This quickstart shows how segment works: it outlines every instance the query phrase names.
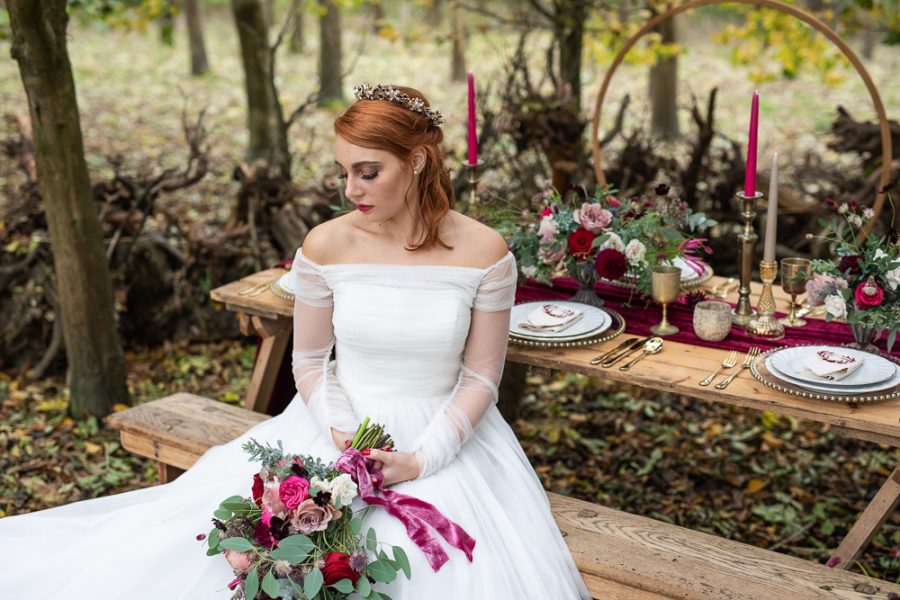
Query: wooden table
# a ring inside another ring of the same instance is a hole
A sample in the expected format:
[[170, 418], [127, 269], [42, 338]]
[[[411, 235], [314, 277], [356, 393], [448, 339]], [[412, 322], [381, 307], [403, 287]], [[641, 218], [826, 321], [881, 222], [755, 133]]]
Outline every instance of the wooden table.
[[[662, 353], [641, 361], [628, 372], [591, 366], [589, 359], [621, 342], [618, 338], [602, 344], [583, 348], [543, 350], [525, 348], [511, 344], [507, 356], [509, 362], [580, 373], [652, 389], [827, 423], [840, 434], [900, 448], [900, 400], [857, 405], [804, 399], [771, 389], [755, 380], [749, 372], [743, 372], [724, 390], [699, 386], [697, 382], [720, 365], [727, 351], [667, 341]], [[248, 335], [257, 334], [263, 339], [245, 404], [248, 409], [265, 412], [292, 330], [293, 304], [272, 294], [267, 285], [264, 292], [251, 296], [239, 294], [255, 285], [275, 280], [286, 271], [282, 269], [268, 269], [220, 287], [211, 292], [212, 299], [224, 303], [228, 309], [238, 313], [242, 332]], [[838, 568], [849, 567], [900, 502], [900, 467], [896, 467], [833, 555], [841, 559]], [[774, 293], [779, 306], [785, 306], [788, 297], [778, 287]], [[753, 283], [751, 299], [758, 298], [760, 285]], [[712, 286], [721, 282], [721, 278], [713, 278], [708, 285]], [[736, 291], [727, 300], [736, 301]]]

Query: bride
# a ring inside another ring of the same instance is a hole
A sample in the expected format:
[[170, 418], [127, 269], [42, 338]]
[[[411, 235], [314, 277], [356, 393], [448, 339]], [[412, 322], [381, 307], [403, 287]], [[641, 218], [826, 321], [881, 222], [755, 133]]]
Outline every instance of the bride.
[[209, 529], [209, 518], [220, 500], [234, 494], [248, 495], [254, 467], [239, 448], [249, 438], [271, 443], [282, 440], [285, 450], [335, 460], [365, 416], [385, 425], [398, 451], [370, 452], [388, 487], [430, 502], [477, 540], [471, 563], [462, 552], [445, 544], [450, 560], [436, 573], [400, 523], [379, 508], [368, 512], [365, 525], [375, 527], [380, 540], [406, 549], [413, 577], [375, 586], [395, 599], [590, 599], [589, 595], [553, 519], [545, 493], [513, 433], [496, 408], [516, 279], [515, 261], [501, 235], [452, 209], [453, 193], [440, 151], [442, 118], [415, 89], [363, 85], [355, 90], [357, 101], [335, 120], [335, 155], [347, 197], [357, 209], [312, 229], [293, 263], [295, 298], [293, 368], [298, 394], [283, 414], [255, 427], [235, 441], [211, 449], [188, 471], [173, 483], [0, 520], [0, 589], [3, 597], [53, 599], [228, 599], [231, 569], [221, 557], [210, 558], [194, 536]]

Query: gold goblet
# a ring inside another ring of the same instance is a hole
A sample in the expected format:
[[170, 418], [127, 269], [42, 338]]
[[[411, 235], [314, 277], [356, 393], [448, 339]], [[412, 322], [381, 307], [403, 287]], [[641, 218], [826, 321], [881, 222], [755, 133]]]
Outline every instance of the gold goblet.
[[805, 292], [811, 269], [811, 260], [803, 258], [792, 257], [781, 259], [781, 277], [783, 290], [791, 296], [789, 314], [780, 320], [781, 325], [793, 327], [801, 327], [806, 325], [806, 321], [797, 316], [797, 310], [800, 305], [796, 301], [797, 295]]
[[651, 274], [651, 298], [662, 305], [662, 319], [660, 323], [650, 328], [651, 332], [659, 336], [673, 335], [679, 331], [678, 327], [667, 322], [667, 305], [676, 300], [680, 292], [681, 274], [680, 267], [660, 265], [653, 268]]

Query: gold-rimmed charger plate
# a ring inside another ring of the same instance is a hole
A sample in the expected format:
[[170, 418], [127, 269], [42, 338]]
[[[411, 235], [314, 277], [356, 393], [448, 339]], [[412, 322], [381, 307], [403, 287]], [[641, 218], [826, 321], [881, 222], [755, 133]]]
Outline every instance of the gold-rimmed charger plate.
[[613, 321], [609, 328], [595, 336], [571, 341], [554, 341], [534, 340], [521, 338], [512, 333], [509, 337], [510, 342], [525, 347], [542, 349], [579, 347], [602, 343], [613, 339], [619, 335], [624, 331], [626, 324], [624, 317], [616, 311], [605, 307], [602, 309], [609, 314]]
[[[849, 403], [860, 403], [886, 401], [900, 398], [900, 383], [892, 388], [873, 393], [849, 394], [831, 394], [808, 389], [785, 380], [772, 373], [766, 366], [765, 362], [768, 357], [774, 353], [790, 346], [783, 346], [766, 351], [758, 356], [750, 366], [751, 374], [759, 381], [769, 387], [788, 394], [810, 399]], [[900, 365], [900, 361], [891, 356], [878, 352], [877, 355]], [[811, 346], [817, 346], [821, 344], [805, 344], [794, 347]]]
[[285, 289], [280, 285], [280, 281], [290, 273], [288, 272], [272, 281], [270, 288], [272, 294], [281, 299], [292, 302], [296, 299], [293, 293]]

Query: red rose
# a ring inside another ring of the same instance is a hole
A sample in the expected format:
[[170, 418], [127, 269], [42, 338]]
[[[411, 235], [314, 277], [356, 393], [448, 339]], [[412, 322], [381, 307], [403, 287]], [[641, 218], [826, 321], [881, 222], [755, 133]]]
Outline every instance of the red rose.
[[615, 280], [624, 275], [627, 270], [627, 259], [623, 253], [613, 248], [608, 248], [598, 252], [595, 262], [595, 266], [597, 271], [600, 276], [608, 280]]
[[257, 506], [261, 508], [262, 506], [262, 498], [264, 491], [264, 484], [258, 473], [253, 476], [252, 493], [252, 497]]
[[349, 557], [346, 553], [340, 552], [331, 552], [325, 556], [324, 560], [325, 564], [321, 570], [324, 577], [324, 585], [331, 585], [345, 578], [349, 578], [354, 585], [361, 575], [352, 569], [349, 562]]
[[581, 258], [590, 253], [595, 235], [583, 227], [579, 228], [568, 236], [568, 248], [570, 253]]
[[279, 487], [279, 499], [287, 506], [289, 510], [293, 510], [309, 497], [308, 493], [309, 483], [307, 480], [297, 476], [290, 476], [282, 482]]
[[607, 199], [607, 204], [610, 206], [615, 208], [620, 207], [620, 201], [615, 198], [612, 197]]
[[543, 217], [548, 216], [552, 214], [552, 211], [550, 207], [546, 207], [542, 210], [541, 215], [542, 219]]
[[884, 291], [871, 279], [862, 283], [855, 289], [854, 296], [857, 307], [861, 309], [869, 309], [880, 305], [884, 298]]
[[846, 275], [852, 275], [857, 276], [863, 273], [859, 264], [862, 257], [858, 255], [849, 255], [841, 258], [841, 259], [838, 265], [838, 270]]

